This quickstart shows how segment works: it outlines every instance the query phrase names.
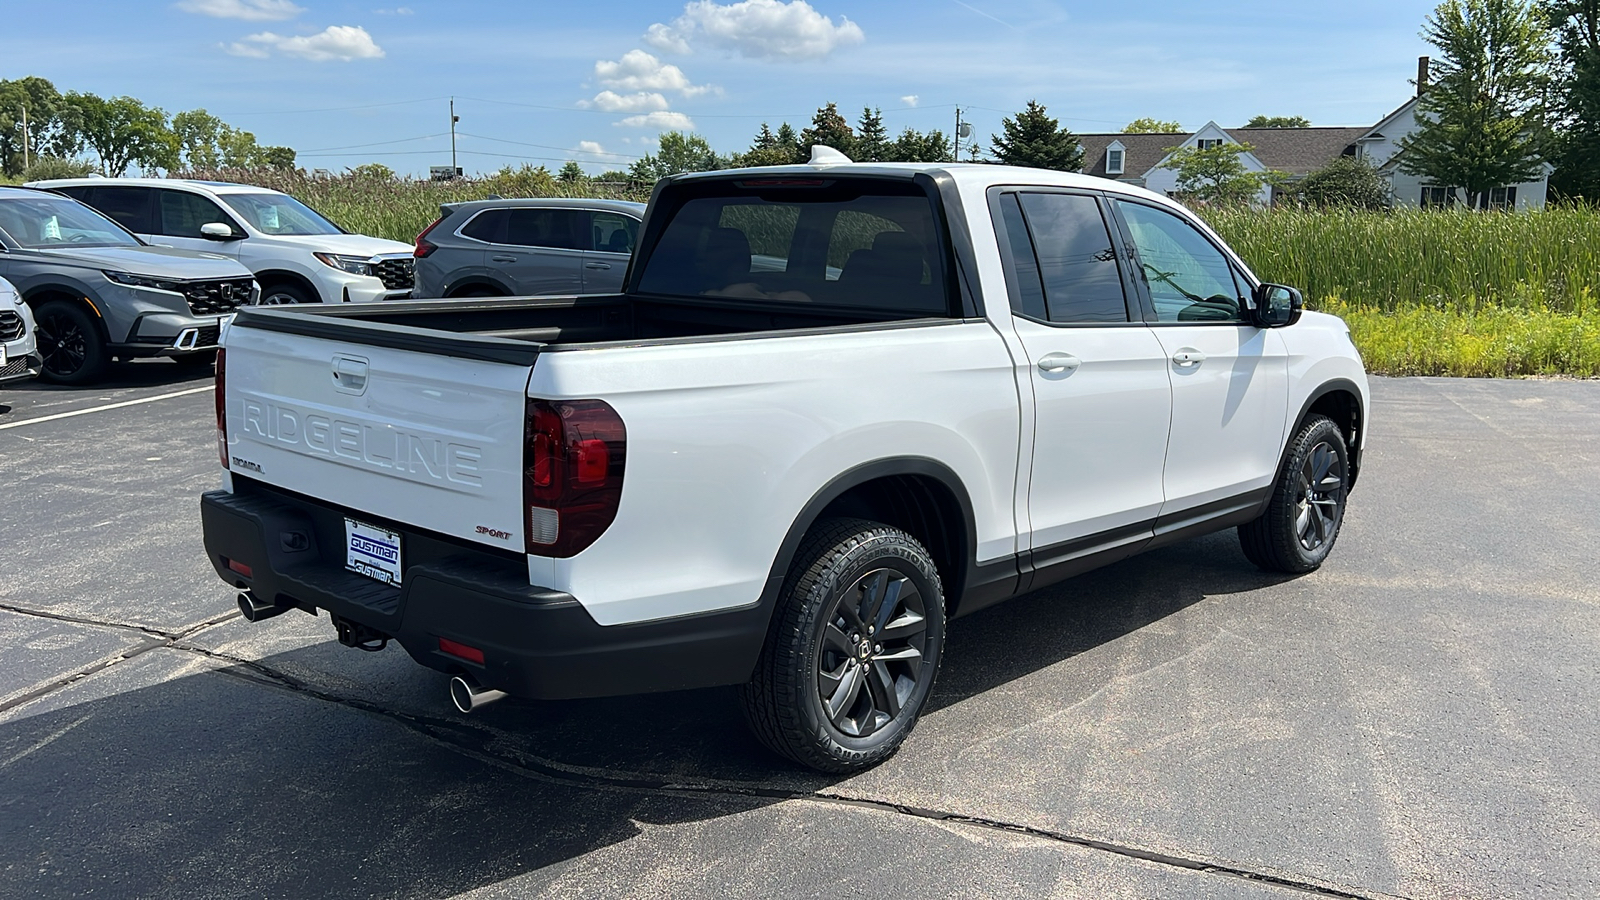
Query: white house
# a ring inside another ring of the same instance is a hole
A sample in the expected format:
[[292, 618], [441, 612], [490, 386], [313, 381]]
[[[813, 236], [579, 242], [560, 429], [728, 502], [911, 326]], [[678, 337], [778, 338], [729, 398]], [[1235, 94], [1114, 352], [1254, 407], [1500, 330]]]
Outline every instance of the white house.
[[[1239, 156], [1247, 171], [1277, 170], [1288, 174], [1293, 182], [1345, 155], [1367, 160], [1390, 186], [1394, 205], [1437, 206], [1466, 203], [1465, 191], [1402, 172], [1401, 140], [1418, 129], [1418, 99], [1428, 84], [1428, 62], [1425, 56], [1419, 60], [1418, 94], [1371, 127], [1251, 128], [1223, 129], [1212, 121], [1194, 133], [1132, 134], [1079, 134], [1085, 153], [1083, 172], [1143, 186], [1167, 195], [1176, 193], [1177, 171], [1163, 168], [1176, 147], [1204, 148], [1217, 143], [1249, 144], [1254, 149]], [[1483, 205], [1493, 208], [1535, 209], [1545, 206], [1549, 173], [1554, 169], [1546, 162], [1539, 180], [1495, 188], [1482, 200]], [[1260, 205], [1270, 205], [1276, 192], [1265, 186], [1256, 199]]]

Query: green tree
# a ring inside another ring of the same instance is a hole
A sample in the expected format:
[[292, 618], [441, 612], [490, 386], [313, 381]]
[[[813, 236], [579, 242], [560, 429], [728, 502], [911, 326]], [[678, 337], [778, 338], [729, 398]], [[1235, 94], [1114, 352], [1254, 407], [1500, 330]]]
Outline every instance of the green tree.
[[1443, 55], [1434, 63], [1432, 83], [1418, 104], [1419, 129], [1400, 141], [1402, 171], [1466, 190], [1469, 206], [1478, 207], [1489, 189], [1529, 181], [1540, 176], [1545, 140], [1542, 98], [1548, 82], [1551, 58], [1547, 20], [1528, 0], [1445, 0], [1426, 21], [1422, 36]]
[[163, 111], [127, 96], [104, 99], [89, 93], [68, 92], [62, 103], [74, 108], [79, 118], [78, 128], [83, 143], [99, 157], [101, 173], [113, 177], [123, 176], [130, 165], [137, 164], [143, 169], [172, 168], [179, 164], [179, 142], [168, 126], [167, 117]]
[[569, 184], [573, 184], [585, 180], [587, 176], [581, 166], [575, 161], [569, 159], [561, 168], [556, 176], [558, 181]]
[[[11, 81], [0, 80], [0, 172], [15, 176], [23, 171], [25, 163], [44, 155], [72, 156], [77, 147], [60, 145], [61, 131], [64, 124], [59, 115], [63, 99], [51, 82], [35, 75]], [[28, 152], [24, 154], [24, 109], [26, 113], [28, 136]]]
[[723, 161], [717, 156], [702, 136], [675, 131], [667, 131], [660, 135], [657, 154], [650, 154], [634, 162], [630, 168], [631, 180], [650, 183], [672, 175], [690, 172], [708, 171], [723, 167]]
[[938, 129], [923, 133], [908, 127], [887, 148], [887, 152], [882, 161], [891, 162], [949, 162], [952, 149], [952, 141]]
[[1060, 126], [1058, 120], [1047, 115], [1046, 107], [1030, 99], [1025, 109], [1014, 117], [1002, 118], [1003, 135], [991, 135], [995, 158], [1005, 164], [1073, 172], [1082, 170], [1084, 152], [1081, 143], [1069, 130]]
[[1122, 133], [1135, 134], [1158, 133], [1184, 133], [1181, 123], [1174, 121], [1167, 121], [1146, 117], [1137, 119], [1123, 127]]
[[775, 135], [777, 146], [789, 149], [790, 153], [788, 163], [798, 164], [806, 162], [810, 156], [809, 146], [802, 145], [800, 136], [789, 123], [785, 122], [780, 125]]
[[882, 120], [881, 109], [865, 107], [858, 121], [855, 136], [855, 153], [851, 158], [860, 162], [874, 162], [883, 161], [888, 148], [888, 137]]
[[1380, 210], [1388, 207], [1390, 200], [1390, 187], [1370, 164], [1353, 156], [1341, 156], [1322, 168], [1310, 173], [1299, 185], [1298, 194], [1305, 203], [1319, 207], [1337, 207], [1372, 210]]
[[1309, 119], [1301, 116], [1274, 116], [1256, 115], [1246, 123], [1245, 128], [1307, 128], [1311, 126]]
[[[766, 122], [762, 124], [747, 153], [736, 156], [736, 165], [746, 167], [785, 165], [796, 162], [796, 145], [793, 140], [785, 141], [772, 131]], [[785, 124], [784, 128], [790, 127]]]
[[1561, 195], [1600, 203], [1600, 0], [1551, 0], [1546, 9], [1557, 36], [1561, 64], [1554, 85], [1554, 112], [1559, 118], [1561, 127], [1552, 154], [1557, 167], [1551, 178], [1551, 187]]
[[855, 155], [855, 136], [848, 122], [838, 111], [835, 103], [830, 102], [818, 109], [814, 116], [811, 126], [803, 131], [800, 136], [800, 144], [808, 160], [811, 146], [822, 145], [831, 147], [854, 159]]
[[179, 144], [182, 167], [193, 170], [214, 170], [222, 166], [220, 138], [227, 125], [201, 108], [178, 113], [172, 117], [171, 129]]
[[594, 180], [598, 182], [607, 183], [624, 183], [632, 181], [631, 175], [627, 172], [619, 170], [605, 170], [598, 175]]
[[260, 157], [262, 164], [271, 168], [283, 170], [294, 170], [296, 161], [296, 151], [286, 146], [267, 146], [261, 148]]
[[1285, 176], [1275, 171], [1250, 171], [1240, 157], [1254, 149], [1250, 144], [1223, 143], [1206, 149], [1187, 146], [1170, 149], [1170, 156], [1160, 167], [1177, 171], [1177, 188], [1180, 193], [1206, 204], [1214, 206], [1244, 205], [1254, 201], [1264, 186], [1281, 182]]

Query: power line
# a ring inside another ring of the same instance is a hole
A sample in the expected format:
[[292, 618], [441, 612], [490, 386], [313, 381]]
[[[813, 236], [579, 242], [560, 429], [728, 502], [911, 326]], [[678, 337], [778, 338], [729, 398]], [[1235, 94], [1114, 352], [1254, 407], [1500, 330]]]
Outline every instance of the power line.
[[593, 155], [615, 156], [636, 159], [644, 158], [639, 155], [616, 153], [609, 151], [589, 151], [558, 146], [524, 142], [460, 132], [461, 136], [522, 146]]
[[376, 142], [365, 144], [320, 148], [312, 148], [303, 152], [307, 154], [321, 153], [327, 151], [332, 151], [358, 149], [369, 147], [390, 145], [434, 138], [443, 136], [449, 132], [439, 133], [397, 140]]
[[217, 117], [225, 117], [236, 118], [258, 116], [285, 115], [293, 115], [326, 112], [366, 110], [437, 101], [447, 99], [443, 97], [433, 97], [384, 103], [352, 106], [295, 110], [266, 111], [246, 113], [216, 113]]

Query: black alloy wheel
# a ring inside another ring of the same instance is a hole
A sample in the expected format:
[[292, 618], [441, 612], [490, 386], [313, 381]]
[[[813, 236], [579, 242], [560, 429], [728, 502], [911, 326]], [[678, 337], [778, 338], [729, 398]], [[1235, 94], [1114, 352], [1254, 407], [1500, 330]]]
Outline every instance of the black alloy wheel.
[[870, 736], [898, 716], [919, 682], [928, 638], [926, 607], [920, 592], [908, 576], [891, 569], [879, 568], [861, 575], [852, 586], [838, 594], [823, 630], [816, 669], [818, 697], [831, 724], [843, 734], [857, 738]]
[[47, 381], [63, 384], [84, 384], [98, 379], [109, 362], [105, 341], [97, 324], [81, 303], [73, 301], [53, 300], [41, 305], [35, 313], [38, 349], [43, 361], [41, 376]]
[[1264, 570], [1296, 574], [1314, 571], [1326, 559], [1340, 532], [1349, 490], [1349, 449], [1344, 435], [1332, 420], [1319, 414], [1308, 417], [1290, 443], [1272, 495], [1262, 516], [1238, 528], [1241, 547], [1251, 562]]
[[828, 773], [849, 773], [869, 768], [892, 755], [912, 730], [937, 677], [945, 635], [944, 593], [937, 566], [921, 543], [901, 529], [861, 519], [832, 519], [816, 524], [798, 549], [773, 614], [772, 624], [752, 681], [740, 691], [746, 718], [757, 738], [772, 750], [800, 764]]

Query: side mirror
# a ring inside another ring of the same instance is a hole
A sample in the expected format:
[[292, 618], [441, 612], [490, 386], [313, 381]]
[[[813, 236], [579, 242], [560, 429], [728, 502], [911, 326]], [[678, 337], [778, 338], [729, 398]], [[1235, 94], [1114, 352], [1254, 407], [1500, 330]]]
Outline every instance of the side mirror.
[[1294, 324], [1299, 318], [1303, 309], [1303, 297], [1298, 289], [1276, 284], [1262, 283], [1253, 291], [1253, 307], [1251, 314], [1253, 324], [1261, 328], [1285, 327]]
[[206, 239], [216, 241], [228, 241], [240, 239], [244, 236], [236, 233], [231, 226], [223, 223], [214, 222], [203, 224], [200, 229], [201, 236]]

